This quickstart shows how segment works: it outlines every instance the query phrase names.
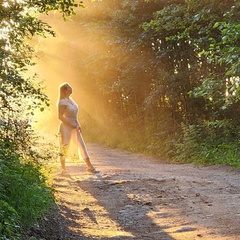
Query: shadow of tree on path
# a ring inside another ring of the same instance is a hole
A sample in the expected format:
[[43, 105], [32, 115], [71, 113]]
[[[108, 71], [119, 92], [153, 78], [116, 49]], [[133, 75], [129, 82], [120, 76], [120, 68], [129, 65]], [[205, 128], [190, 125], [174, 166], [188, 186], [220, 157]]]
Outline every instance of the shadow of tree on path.
[[[169, 226], [160, 226], [154, 223], [151, 217], [148, 216], [148, 212], [152, 209], [155, 209], [151, 202], [146, 201], [132, 198], [131, 195], [134, 195], [132, 190], [135, 189], [134, 192], [141, 194], [142, 190], [139, 186], [142, 183], [137, 180], [115, 180], [103, 178], [102, 179], [100, 175], [97, 179], [87, 179], [83, 181], [79, 181], [78, 186], [83, 190], [91, 195], [106, 212], [108, 216], [107, 217], [117, 224], [122, 230], [127, 232], [131, 234], [131, 236], [117, 235], [110, 238], [106, 237], [98, 238], [99, 239], [136, 239], [141, 240], [145, 239], [174, 240], [169, 234], [164, 231]], [[98, 224], [98, 214], [101, 215], [102, 213], [97, 212], [94, 208], [91, 212], [91, 205], [88, 209], [88, 213], [92, 216], [90, 218], [94, 223]]]

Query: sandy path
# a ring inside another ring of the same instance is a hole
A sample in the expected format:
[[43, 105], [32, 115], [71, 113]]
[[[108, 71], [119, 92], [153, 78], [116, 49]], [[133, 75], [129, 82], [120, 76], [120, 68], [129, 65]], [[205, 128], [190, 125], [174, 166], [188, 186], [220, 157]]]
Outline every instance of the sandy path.
[[82, 239], [132, 239], [191, 240], [197, 239], [216, 240], [240, 240], [240, 171], [221, 166], [207, 167], [197, 167], [192, 164], [175, 165], [162, 163], [158, 160], [138, 154], [134, 154], [123, 151], [106, 148], [96, 144], [88, 144], [89, 153], [95, 166], [101, 172], [95, 175], [87, 174], [83, 163], [67, 162], [69, 176], [63, 176], [56, 174], [53, 186], [57, 189], [55, 195], [58, 201], [59, 208], [53, 217], [49, 217], [42, 226], [34, 230], [45, 239], [73, 240]]

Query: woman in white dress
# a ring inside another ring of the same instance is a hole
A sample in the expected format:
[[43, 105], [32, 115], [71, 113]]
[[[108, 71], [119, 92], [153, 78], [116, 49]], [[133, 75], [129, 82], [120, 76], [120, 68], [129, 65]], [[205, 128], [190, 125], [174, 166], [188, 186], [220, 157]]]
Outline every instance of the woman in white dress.
[[78, 106], [70, 96], [72, 93], [72, 87], [67, 83], [63, 83], [65, 84], [60, 85], [59, 91], [58, 110], [58, 117], [61, 122], [59, 128], [59, 135], [60, 155], [60, 159], [62, 170], [62, 174], [66, 174], [66, 167], [65, 163], [69, 146], [71, 139], [75, 143], [78, 148], [78, 150], [81, 154], [82, 157], [87, 165], [87, 171], [91, 173], [97, 173], [96, 169], [93, 166], [90, 161], [86, 146], [82, 137], [81, 130], [82, 132], [81, 126], [77, 119], [78, 115]]

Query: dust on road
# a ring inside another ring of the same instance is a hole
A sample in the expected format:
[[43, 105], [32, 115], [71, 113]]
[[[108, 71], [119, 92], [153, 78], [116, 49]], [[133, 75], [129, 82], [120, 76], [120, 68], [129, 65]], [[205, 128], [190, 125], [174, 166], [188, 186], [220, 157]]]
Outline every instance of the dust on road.
[[87, 174], [85, 164], [67, 161], [69, 176], [61, 176], [58, 172], [54, 177], [54, 185], [58, 208], [53, 210], [54, 214], [46, 217], [42, 223], [32, 229], [32, 234], [42, 239], [61, 240], [102, 239], [132, 239], [143, 240], [147, 239], [166, 240], [192, 240], [196, 239], [217, 240], [240, 240], [240, 172], [224, 166], [200, 167], [193, 164], [166, 164], [157, 159], [138, 154], [103, 147], [97, 144], [88, 144], [88, 148], [93, 164], [101, 172], [95, 175]]

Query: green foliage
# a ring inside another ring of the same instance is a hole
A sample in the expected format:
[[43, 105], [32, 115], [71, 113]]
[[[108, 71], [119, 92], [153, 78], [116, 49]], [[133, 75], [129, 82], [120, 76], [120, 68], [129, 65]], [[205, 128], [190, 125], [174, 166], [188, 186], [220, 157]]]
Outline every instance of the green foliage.
[[194, 162], [204, 164], [224, 164], [236, 167], [240, 167], [240, 158], [239, 141], [239, 137], [237, 132], [239, 127], [234, 126], [234, 124], [230, 121], [223, 120], [221, 121], [208, 121], [201, 124], [195, 125], [182, 125], [183, 133], [182, 137], [176, 145], [175, 157], [173, 158], [177, 161], [186, 162]]
[[0, 200], [0, 235], [1, 233], [0, 239], [3, 240], [11, 239], [14, 240], [20, 239], [19, 236], [20, 223], [20, 219], [18, 214], [14, 208], [12, 207], [6, 202], [2, 200]]
[[32, 59], [34, 55], [34, 48], [31, 46], [30, 41], [36, 35], [44, 37], [50, 35], [54, 36], [55, 34], [49, 25], [41, 20], [39, 13], [47, 14], [51, 11], [57, 10], [61, 12], [64, 18], [74, 13], [74, 7], [83, 6], [81, 2], [77, 4], [74, 0], [46, 1], [48, 0], [37, 1], [31, 0], [33, 1], [3, 1], [0, 7], [0, 28], [1, 32], [0, 39], [0, 89], [1, 87], [0, 102], [1, 106], [7, 107], [10, 101], [14, 101], [19, 104], [21, 102], [21, 98], [28, 98], [36, 100], [36, 102], [40, 102], [42, 104], [37, 104], [33, 101], [33, 107], [41, 108], [44, 106], [49, 106], [48, 99], [44, 93], [41, 86], [36, 83], [34, 85], [35, 78], [31, 79], [24, 79], [23, 74], [29, 65], [33, 65]]
[[[46, 179], [46, 174], [43, 174], [42, 170], [42, 166], [46, 164], [43, 160], [44, 155], [42, 153], [40, 157], [37, 153], [35, 154], [33, 149], [36, 144], [28, 145], [28, 148], [20, 148], [19, 144], [8, 139], [1, 139], [0, 146], [0, 162], [1, 160], [0, 169], [0, 201], [4, 203], [5, 208], [1, 208], [0, 217], [2, 225], [2, 232], [3, 236], [16, 236], [12, 233], [20, 233], [23, 229], [27, 229], [32, 224], [53, 204], [53, 198], [52, 191], [47, 184]], [[50, 161], [49, 156], [46, 160]]]
[[[233, 1], [227, 3], [214, 1], [187, 1], [185, 5], [176, 1], [176, 3], [165, 7], [155, 12], [154, 19], [142, 25], [145, 32], [144, 38], [150, 40], [149, 44], [153, 45], [157, 55], [164, 61], [164, 68], [168, 72], [170, 71], [172, 76], [167, 84], [171, 84], [174, 88], [175, 95], [167, 96], [169, 99], [174, 98], [177, 104], [174, 111], [178, 111], [178, 105], [181, 104], [182, 116], [188, 116], [188, 118], [183, 118], [182, 122], [193, 121], [199, 114], [199, 107], [204, 107], [204, 104], [209, 104], [209, 99], [202, 101], [202, 92], [207, 90], [206, 84], [211, 78], [211, 83], [207, 84], [211, 93], [211, 99], [218, 99], [223, 104], [218, 104], [217, 111], [220, 111], [226, 101], [226, 80], [230, 70], [228, 70], [230, 66], [237, 70], [237, 65], [231, 65], [225, 54], [223, 58], [221, 49], [228, 46], [232, 51], [225, 50], [229, 53], [228, 57], [237, 64], [236, 57], [239, 50], [238, 46], [239, 44], [237, 30], [238, 18], [232, 12], [236, 13], [236, 9], [239, 9], [239, 4]], [[223, 19], [227, 22], [231, 21], [231, 28], [232, 32], [227, 36], [226, 30], [221, 23]], [[200, 96], [195, 100], [188, 96], [189, 92], [194, 92], [195, 96]], [[209, 113], [207, 115], [212, 117], [216, 112], [211, 113], [211, 108], [208, 108]], [[178, 79], [178, 84], [172, 85], [172, 79]], [[237, 37], [231, 38], [231, 34], [235, 33]], [[235, 75], [230, 75], [237, 77], [236, 72]]]
[[218, 29], [219, 30], [221, 34], [221, 38], [220, 42], [211, 45], [211, 51], [217, 52], [217, 55], [215, 57], [220, 64], [221, 64], [225, 63], [228, 67], [228, 71], [227, 69], [226, 75], [231, 76], [239, 76], [240, 72], [239, 54], [240, 50], [240, 25], [237, 19], [239, 16], [239, 12], [240, 4], [237, 0], [234, 5], [226, 12], [224, 14], [224, 19], [221, 21], [215, 23], [213, 27], [214, 29]]
[[[198, 161], [213, 163], [219, 162], [237, 166], [237, 154], [238, 134], [234, 135], [232, 139], [222, 134], [222, 127], [214, 128], [217, 134], [212, 134], [212, 141], [207, 135], [202, 138], [202, 131], [212, 132], [213, 128], [204, 124], [209, 123], [230, 122], [225, 127], [224, 133], [230, 134], [239, 123], [239, 42], [239, 1], [232, 0], [226, 1], [207, 0], [201, 1], [192, 0], [188, 1], [173, 0], [169, 1], [160, 0], [120, 1], [104, 1], [93, 6], [100, 11], [104, 11], [104, 17], [93, 17], [84, 22], [84, 16], [80, 16], [77, 20], [88, 30], [89, 35], [85, 36], [88, 41], [94, 41], [94, 34], [98, 31], [98, 38], [95, 43], [101, 45], [97, 52], [88, 55], [72, 66], [77, 72], [82, 67], [81, 73], [88, 81], [83, 83], [79, 81], [79, 86], [89, 90], [97, 98], [90, 111], [94, 120], [92, 134], [99, 133], [106, 143], [132, 150], [136, 149], [160, 156], [174, 157], [179, 154], [178, 160], [190, 161], [202, 158]], [[75, 54], [71, 58], [78, 58]]]
[[33, 116], [36, 110], [42, 111], [49, 106], [49, 100], [44, 91], [44, 84], [37, 81], [36, 75], [30, 78], [25, 78], [25, 73], [28, 67], [34, 65], [33, 59], [35, 52], [31, 41], [36, 36], [44, 37], [56, 35], [48, 24], [42, 20], [42, 14], [48, 14], [52, 11], [56, 11], [60, 12], [65, 20], [74, 13], [74, 9], [79, 6], [83, 7], [82, 1], [78, 2], [73, 0], [48, 0], [12, 1], [2, 0], [0, 7], [0, 106], [1, 110], [0, 113], [0, 239], [10, 240], [15, 240], [20, 239], [20, 234], [28, 228], [49, 209], [50, 205], [54, 203], [52, 190], [48, 184], [47, 173], [46, 168], [48, 167], [46, 163], [56, 157], [56, 152], [52, 147], [49, 151], [49, 146], [45, 140], [45, 145], [39, 143], [39, 138], [33, 130], [32, 125], [34, 120]]

